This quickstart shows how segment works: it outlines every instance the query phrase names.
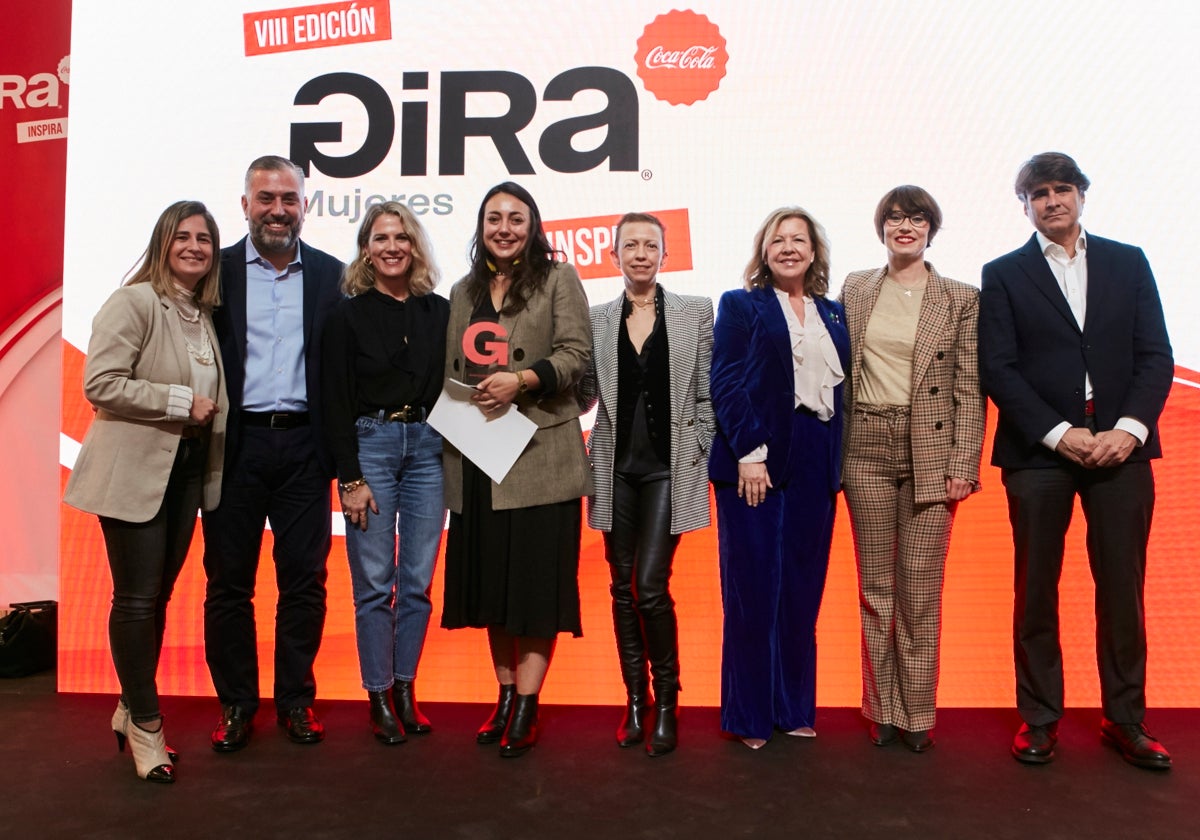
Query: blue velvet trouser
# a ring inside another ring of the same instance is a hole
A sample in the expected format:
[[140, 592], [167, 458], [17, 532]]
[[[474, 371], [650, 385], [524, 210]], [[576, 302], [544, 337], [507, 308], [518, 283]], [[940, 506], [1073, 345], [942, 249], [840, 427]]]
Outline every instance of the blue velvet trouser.
[[816, 623], [826, 578], [836, 505], [831, 472], [837, 460], [830, 454], [835, 442], [832, 424], [841, 422], [837, 416], [827, 423], [802, 410], [794, 415], [790, 461], [785, 479], [775, 478], [764, 502], [752, 508], [738, 497], [736, 485], [719, 484], [715, 486], [724, 623], [721, 675], [721, 729], [743, 738], [770, 738], [775, 728], [785, 731], [813, 725], [815, 715]]

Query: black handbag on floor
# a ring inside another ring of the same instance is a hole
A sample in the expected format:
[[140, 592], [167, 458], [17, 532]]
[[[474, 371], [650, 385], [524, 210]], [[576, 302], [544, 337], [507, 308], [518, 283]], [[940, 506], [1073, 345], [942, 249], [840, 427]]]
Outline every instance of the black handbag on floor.
[[57, 631], [57, 601], [38, 601], [10, 604], [12, 612], [0, 619], [0, 677], [20, 677], [53, 668], [56, 663]]

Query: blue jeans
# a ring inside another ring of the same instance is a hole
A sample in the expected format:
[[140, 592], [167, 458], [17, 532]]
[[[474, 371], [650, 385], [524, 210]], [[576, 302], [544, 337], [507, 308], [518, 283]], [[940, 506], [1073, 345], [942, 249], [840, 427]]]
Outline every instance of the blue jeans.
[[363, 686], [368, 691], [385, 691], [397, 680], [414, 680], [432, 609], [429, 593], [445, 519], [442, 470], [442, 437], [426, 423], [387, 422], [373, 417], [359, 417], [356, 422], [360, 466], [379, 510], [378, 516], [369, 510], [367, 531], [348, 525], [346, 539], [355, 603], [356, 636]]

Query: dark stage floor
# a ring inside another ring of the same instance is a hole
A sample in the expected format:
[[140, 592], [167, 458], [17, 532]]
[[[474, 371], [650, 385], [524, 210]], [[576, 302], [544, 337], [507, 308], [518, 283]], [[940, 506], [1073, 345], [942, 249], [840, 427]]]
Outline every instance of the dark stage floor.
[[495, 747], [478, 747], [472, 734], [489, 709], [469, 704], [423, 704], [437, 731], [391, 749], [375, 743], [366, 725], [366, 702], [324, 702], [316, 707], [329, 732], [323, 745], [292, 745], [263, 710], [251, 746], [239, 753], [218, 756], [206, 742], [218, 712], [212, 699], [165, 698], [169, 742], [182, 752], [175, 786], [157, 786], [136, 779], [131, 756], [118, 754], [107, 726], [115, 700], [108, 696], [55, 694], [52, 674], [0, 682], [0, 829], [6, 837], [67, 838], [347, 837], [492, 838], [720, 838], [753, 837], [905, 838], [1142, 838], [1168, 840], [1200, 837], [1200, 710], [1154, 710], [1147, 721], [1175, 756], [1176, 769], [1162, 774], [1130, 767], [1099, 741], [1097, 710], [1071, 710], [1061, 725], [1057, 762], [1040, 768], [1018, 765], [1007, 752], [1017, 715], [1010, 710], [952, 709], [941, 712], [937, 748], [924, 755], [870, 745], [856, 709], [821, 709], [815, 741], [778, 736], [757, 753], [719, 736], [716, 709], [684, 709], [679, 751], [660, 760], [616, 747], [612, 735], [620, 711], [606, 707], [546, 707], [540, 745], [521, 759], [501, 760]]

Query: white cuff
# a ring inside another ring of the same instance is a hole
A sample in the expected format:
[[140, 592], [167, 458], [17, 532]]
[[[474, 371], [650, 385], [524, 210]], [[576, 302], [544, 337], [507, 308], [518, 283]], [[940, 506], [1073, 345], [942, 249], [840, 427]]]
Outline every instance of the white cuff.
[[747, 464], [756, 463], [764, 463], [767, 459], [767, 444], [764, 443], [739, 459], [739, 463]]
[[193, 393], [190, 387], [181, 385], [171, 384], [169, 388], [169, 394], [166, 415], [168, 421], [186, 421], [190, 419], [193, 400]]
[[1046, 435], [1042, 438], [1042, 444], [1052, 451], [1056, 450], [1058, 445], [1065, 433], [1071, 429], [1071, 425], [1067, 421], [1063, 421], [1055, 427]]
[[1144, 445], [1149, 436], [1149, 429], [1142, 423], [1133, 417], [1123, 416], [1115, 424], [1114, 429], [1118, 429], [1126, 432], [1132, 435], [1137, 439], [1139, 447]]

